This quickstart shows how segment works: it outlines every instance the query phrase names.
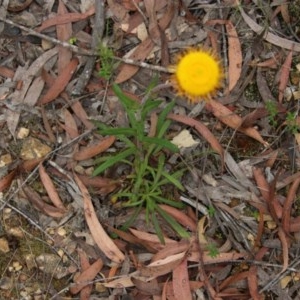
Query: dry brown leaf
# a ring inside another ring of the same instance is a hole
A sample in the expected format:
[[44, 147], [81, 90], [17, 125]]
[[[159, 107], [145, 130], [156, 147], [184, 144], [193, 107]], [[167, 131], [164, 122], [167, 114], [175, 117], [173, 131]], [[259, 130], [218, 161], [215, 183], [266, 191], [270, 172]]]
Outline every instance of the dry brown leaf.
[[141, 276], [150, 277], [156, 277], [167, 274], [173, 270], [184, 260], [186, 256], [186, 252], [182, 252], [182, 253], [171, 255], [163, 259], [153, 262], [146, 266], [142, 266], [139, 270]]
[[293, 183], [291, 187], [289, 188], [288, 193], [283, 205], [282, 224], [283, 229], [286, 233], [290, 232], [290, 227], [291, 213], [292, 205], [296, 196], [297, 191], [300, 183], [300, 177], [298, 177]]
[[249, 276], [247, 277], [249, 289], [250, 294], [253, 300], [259, 300], [263, 298], [259, 295], [258, 288], [258, 280], [257, 267], [255, 266], [251, 266], [249, 270]]
[[[110, 193], [116, 189], [121, 183], [121, 181], [116, 180], [108, 178], [98, 176], [92, 177], [84, 175], [77, 174], [77, 175], [86, 187], [87, 186], [92, 187], [96, 189], [100, 189], [98, 191], [99, 193], [104, 195]], [[94, 191], [97, 192], [97, 191], [98, 190]]]
[[5, 176], [1, 178], [0, 179], [0, 192], [2, 192], [11, 185], [12, 181], [15, 177], [17, 169], [17, 168], [15, 169]]
[[70, 137], [72, 139], [78, 138], [79, 134], [76, 122], [73, 116], [69, 111], [68, 109], [64, 109], [63, 111], [65, 124], [60, 124], [60, 125], [67, 133]]
[[93, 157], [105, 151], [114, 143], [116, 138], [114, 136], [110, 136], [108, 137], [107, 137], [93, 145], [86, 147], [75, 153], [74, 152], [73, 159], [74, 159], [79, 161], [88, 159]]
[[2, 66], [0, 66], [0, 75], [3, 77], [9, 78], [13, 78], [15, 73], [14, 71], [6, 67]]
[[235, 28], [231, 21], [227, 21], [225, 25], [228, 36], [228, 56], [229, 64], [228, 68], [229, 84], [229, 91], [230, 91], [234, 88], [240, 77], [242, 68], [242, 64], [243, 60], [241, 46], [236, 29]]
[[[71, 60], [72, 56], [72, 52], [66, 47], [58, 46], [59, 49], [58, 54], [58, 60], [57, 64], [58, 68], [58, 75], [60, 75], [67, 66]], [[61, 41], [68, 41], [72, 36], [72, 24], [71, 22], [67, 22], [67, 23], [56, 25], [57, 39]], [[62, 17], [68, 15], [68, 12], [62, 0], [59, 0], [57, 15]]]
[[173, 240], [166, 237], [164, 237], [164, 242], [165, 242], [164, 246], [163, 243], [162, 245], [157, 235], [156, 234], [152, 234], [134, 229], [132, 228], [130, 228], [131, 233], [137, 237], [142, 240], [144, 240], [151, 244], [155, 249], [160, 250], [167, 246], [167, 245], [171, 244], [175, 246], [177, 243], [177, 242]]
[[222, 104], [212, 99], [206, 104], [206, 108], [213, 113], [215, 117], [223, 123], [232, 128], [241, 132], [258, 141], [264, 145], [265, 147], [269, 145], [268, 144], [262, 137], [256, 129], [252, 127], [245, 128], [241, 127], [242, 123], [242, 118], [237, 115], [230, 110]]
[[278, 227], [278, 236], [281, 242], [282, 246], [283, 259], [282, 268], [281, 272], [283, 273], [287, 268], [288, 267], [289, 257], [289, 245], [288, 238], [286, 234], [282, 228], [280, 227]]
[[46, 104], [52, 101], [57, 98], [59, 94], [63, 91], [69, 82], [73, 75], [77, 67], [78, 63], [78, 59], [74, 58], [66, 67], [62, 72], [55, 80], [53, 84], [46, 93], [39, 101], [39, 104]]
[[172, 243], [167, 245], [162, 249], [159, 251], [152, 257], [151, 262], [152, 262], [163, 259], [171, 255], [172, 255], [188, 251], [188, 250], [191, 246], [191, 242], [186, 240], [183, 240], [179, 242], [176, 242], [176, 244]]
[[132, 276], [131, 279], [136, 288], [142, 292], [144, 294], [153, 295], [151, 296], [160, 295], [161, 293], [161, 289], [156, 278], [149, 280], [145, 280], [144, 278], [137, 276]]
[[293, 51], [293, 47], [287, 56], [285, 61], [281, 68], [280, 73], [279, 87], [278, 88], [279, 92], [278, 99], [279, 103], [283, 103], [282, 102], [284, 96], [284, 92], [288, 82], [291, 68]]
[[104, 230], [97, 217], [88, 191], [79, 178], [74, 173], [75, 180], [82, 194], [84, 204], [84, 208], [85, 218], [90, 230], [94, 240], [98, 246], [104, 253], [106, 256], [116, 263], [121, 263], [125, 258], [124, 254], [122, 253], [107, 234]]
[[87, 286], [91, 280], [93, 280], [103, 267], [103, 263], [101, 259], [98, 259], [89, 267], [85, 270], [76, 278], [75, 282], [76, 284], [70, 287], [70, 291], [72, 294], [76, 294], [80, 292], [83, 288]]
[[184, 124], [196, 129], [211, 146], [215, 152], [216, 151], [221, 157], [222, 161], [222, 167], [224, 164], [224, 151], [221, 145], [214, 135], [211, 132], [204, 124], [199, 121], [189, 117], [180, 115], [170, 114], [168, 116], [169, 120], [170, 119]]
[[[93, 123], [92, 123], [88, 120], [88, 116], [85, 111], [80, 102], [81, 101], [76, 101], [70, 105], [73, 111], [79, 119], [86, 127], [88, 129], [92, 129], [95, 127]], [[63, 92], [62, 94], [63, 98], [69, 101], [68, 95], [67, 94]]]
[[94, 6], [86, 12], [84, 13], [70, 13], [62, 15], [58, 15], [44, 21], [41, 26], [35, 29], [38, 32], [40, 32], [52, 26], [60, 25], [72, 22], [77, 22], [81, 20], [83, 20], [89, 17], [95, 13], [95, 9]]
[[191, 287], [190, 289], [189, 280], [189, 276], [187, 267], [187, 259], [184, 259], [173, 271], [173, 286], [174, 294], [177, 299], [192, 300]]
[[[87, 255], [83, 250], [79, 248], [78, 251], [79, 256], [80, 260], [80, 266], [81, 264], [82, 271], [86, 271], [90, 266], [90, 264]], [[89, 300], [93, 288], [93, 284], [90, 284], [81, 289], [80, 294], [80, 300]]]
[[50, 205], [44, 202], [41, 198], [38, 193], [33, 190], [32, 188], [25, 186], [23, 189], [25, 194], [26, 194], [28, 200], [39, 210], [43, 213], [50, 216], [54, 218], [60, 218], [64, 216], [65, 214], [65, 210], [62, 210], [56, 207]]
[[41, 162], [39, 165], [39, 172], [40, 178], [45, 188], [50, 199], [54, 205], [56, 207], [60, 209], [62, 210], [60, 211], [66, 211], [66, 209], [58, 194], [54, 185], [50, 177], [47, 173], [45, 169], [42, 164]]

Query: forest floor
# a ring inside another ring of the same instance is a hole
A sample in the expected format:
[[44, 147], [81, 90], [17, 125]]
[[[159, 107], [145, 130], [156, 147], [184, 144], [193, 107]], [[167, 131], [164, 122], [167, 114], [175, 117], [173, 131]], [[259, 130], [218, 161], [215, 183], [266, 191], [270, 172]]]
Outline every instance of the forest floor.
[[[300, 105], [300, 1], [238, 1], [168, 0], [46, 1], [40, 0], [12, 1], [2, 0], [0, 13], [0, 299], [238, 299], [300, 299], [300, 151]], [[182, 67], [184, 59], [189, 62], [187, 68]]]

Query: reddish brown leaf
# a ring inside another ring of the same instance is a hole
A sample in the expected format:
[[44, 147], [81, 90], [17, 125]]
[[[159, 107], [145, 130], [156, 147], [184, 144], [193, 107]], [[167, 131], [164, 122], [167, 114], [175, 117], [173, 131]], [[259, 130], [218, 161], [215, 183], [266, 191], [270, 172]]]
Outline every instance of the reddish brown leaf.
[[79, 134], [76, 122], [72, 114], [66, 109], [63, 110], [64, 116], [64, 117], [65, 124], [60, 124], [68, 134], [72, 140], [79, 136]]
[[116, 263], [120, 263], [125, 259], [124, 254], [120, 251], [107, 234], [104, 230], [97, 217], [92, 203], [91, 198], [87, 189], [76, 175], [74, 175], [77, 184], [82, 194], [84, 204], [84, 208], [85, 218], [91, 232], [92, 236], [99, 248], [103, 251], [106, 256]]
[[105, 151], [115, 142], [115, 137], [113, 136], [109, 136], [93, 145], [86, 147], [73, 155], [73, 157], [74, 159], [79, 161], [88, 159]]
[[[58, 56], [58, 60], [57, 64], [58, 68], [58, 75], [60, 75], [67, 66], [69, 63], [72, 57], [72, 52], [66, 47], [59, 46]], [[63, 41], [67, 41], [71, 38], [72, 34], [72, 24], [73, 23], [70, 22], [62, 24], [56, 26], [57, 38], [58, 40]], [[57, 17], [58, 16], [67, 16], [68, 12], [63, 2], [64, 1], [59, 0], [58, 11]]]
[[41, 180], [45, 188], [50, 199], [54, 205], [55, 207], [59, 208], [62, 212], [65, 211], [66, 211], [66, 209], [58, 194], [54, 185], [50, 177], [47, 173], [45, 169], [41, 163], [39, 166], [39, 172]]
[[147, 266], [142, 266], [139, 271], [140, 271], [141, 276], [152, 277], [156, 277], [167, 274], [173, 270], [184, 260], [186, 256], [186, 252], [183, 252], [178, 254], [172, 255], [164, 259], [159, 260], [151, 263]]
[[282, 225], [284, 232], [288, 233], [291, 231], [290, 230], [291, 210], [293, 202], [295, 198], [300, 182], [300, 177], [298, 177], [293, 183], [288, 192], [287, 196], [283, 205]]
[[281, 272], [283, 272], [287, 269], [289, 260], [289, 244], [288, 239], [286, 235], [286, 234], [280, 226], [278, 229], [278, 236], [280, 240], [282, 245], [283, 261], [282, 268]]
[[278, 90], [279, 88], [279, 92], [278, 99], [279, 103], [283, 103], [282, 102], [284, 95], [284, 91], [287, 85], [289, 78], [290, 71], [291, 67], [293, 51], [293, 49], [292, 49], [287, 56], [285, 61], [281, 68], [280, 80]]
[[236, 29], [235, 28], [231, 21], [227, 21], [225, 25], [228, 36], [228, 56], [229, 64], [228, 68], [229, 80], [229, 91], [231, 91], [234, 87], [239, 79], [241, 74], [243, 57], [242, 56], [241, 46]]
[[50, 216], [54, 218], [60, 218], [64, 216], [65, 214], [65, 210], [62, 210], [56, 207], [50, 205], [44, 202], [39, 195], [39, 194], [29, 187], [26, 187], [26, 185], [23, 189], [29, 201], [39, 210], [43, 213]]
[[91, 280], [93, 280], [103, 267], [103, 263], [101, 259], [99, 259], [96, 261], [89, 267], [85, 270], [76, 278], [75, 282], [76, 284], [70, 287], [70, 291], [72, 294], [76, 294], [80, 292], [83, 288], [87, 286]]
[[81, 20], [83, 20], [89, 17], [95, 13], [95, 9], [94, 6], [86, 12], [84, 13], [70, 13], [62, 15], [58, 15], [44, 21], [41, 26], [35, 29], [38, 32], [40, 32], [52, 26], [60, 25], [72, 22], [77, 22]]
[[173, 288], [175, 297], [178, 299], [192, 300], [192, 296], [190, 287], [189, 282], [189, 276], [187, 266], [187, 259], [184, 259], [173, 271]]
[[199, 121], [198, 121], [186, 116], [171, 114], [169, 114], [168, 117], [169, 119], [185, 124], [194, 128], [198, 131], [198, 133], [202, 135], [205, 140], [210, 144], [214, 151], [215, 151], [221, 156], [222, 162], [222, 167], [224, 164], [224, 151], [221, 145], [214, 135], [211, 132], [204, 124]]
[[65, 88], [69, 82], [73, 75], [77, 67], [78, 63], [78, 59], [74, 58], [66, 67], [60, 75], [55, 79], [54, 83], [49, 89], [45, 95], [39, 100], [39, 104], [45, 104], [50, 102], [54, 100]]
[[268, 143], [264, 140], [256, 129], [252, 127], [244, 128], [240, 125], [242, 125], [242, 118], [237, 115], [230, 110], [222, 104], [214, 100], [210, 100], [206, 105], [206, 108], [213, 113], [215, 117], [228, 126], [245, 134], [249, 136], [263, 144], [264, 146], [268, 146]]
[[15, 73], [14, 71], [6, 67], [2, 66], [0, 66], [0, 75], [3, 77], [9, 78], [13, 78]]
[[9, 174], [5, 176], [0, 179], [0, 192], [2, 192], [11, 185], [12, 181], [14, 178], [16, 174], [17, 169], [12, 170]]
[[249, 289], [250, 295], [251, 295], [253, 300], [258, 300], [262, 299], [258, 292], [258, 284], [257, 271], [257, 267], [255, 266], [251, 266], [249, 272], [249, 276], [247, 277]]

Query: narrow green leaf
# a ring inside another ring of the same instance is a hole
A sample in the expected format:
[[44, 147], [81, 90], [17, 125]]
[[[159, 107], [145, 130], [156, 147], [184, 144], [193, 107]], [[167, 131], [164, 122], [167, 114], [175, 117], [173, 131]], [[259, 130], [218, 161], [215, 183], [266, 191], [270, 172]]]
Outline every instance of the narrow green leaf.
[[141, 118], [144, 122], [146, 118], [148, 114], [148, 113], [152, 111], [159, 106], [162, 102], [161, 100], [157, 100], [153, 101], [154, 100], [148, 100], [150, 101], [145, 101], [147, 102], [143, 105], [141, 113]]
[[102, 164], [95, 169], [93, 173], [93, 176], [99, 175], [101, 173], [111, 166], [118, 162], [135, 153], [137, 149], [133, 148], [129, 148], [113, 157]]
[[175, 219], [158, 206], [157, 207], [156, 209], [159, 213], [168, 223], [182, 238], [189, 238], [190, 236], [190, 235]]
[[165, 242], [164, 238], [163, 233], [160, 226], [157, 218], [155, 212], [154, 212], [151, 214], [152, 218], [152, 223], [154, 227], [156, 233], [162, 245], [163, 244], [164, 246]]
[[153, 198], [155, 198], [157, 202], [162, 203], [169, 205], [173, 207], [180, 208], [180, 209], [184, 207], [185, 206], [184, 203], [175, 201], [173, 200], [158, 196], [154, 195]]
[[142, 137], [141, 141], [144, 142], [151, 144], [155, 144], [164, 148], [168, 149], [173, 152], [179, 152], [179, 150], [177, 146], [165, 139], [161, 138], [152, 137], [148, 137], [144, 136], [146, 137]]
[[167, 116], [171, 110], [172, 110], [175, 105], [175, 101], [173, 99], [173, 101], [166, 105], [166, 106], [161, 112], [158, 117], [157, 126], [158, 131], [159, 131], [167, 117]]
[[132, 128], [109, 128], [105, 129], [100, 129], [99, 132], [100, 134], [105, 135], [112, 135], [116, 136], [119, 135], [134, 136], [136, 135], [136, 131]]
[[[184, 191], [184, 189], [183, 185], [179, 182], [174, 175], [175, 173], [171, 175], [170, 174], [166, 172], [162, 172], [162, 176], [164, 176], [169, 182], [170, 183], [171, 183], [176, 186], [176, 187], [182, 191]], [[161, 181], [161, 184], [165, 184], [165, 181]]]

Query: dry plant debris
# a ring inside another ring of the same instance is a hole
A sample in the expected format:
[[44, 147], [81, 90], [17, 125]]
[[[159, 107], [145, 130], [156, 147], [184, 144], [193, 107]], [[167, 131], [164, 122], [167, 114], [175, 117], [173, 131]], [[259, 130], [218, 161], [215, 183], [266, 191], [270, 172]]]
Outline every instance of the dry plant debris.
[[300, 292], [300, 188], [300, 123], [299, 110], [300, 88], [300, 34], [299, 25], [300, 1], [235, 1], [165, 0], [49, 1], [37, 0], [15, 1], [1, 0], [0, 12], [0, 299], [7, 299], [298, 299]]

